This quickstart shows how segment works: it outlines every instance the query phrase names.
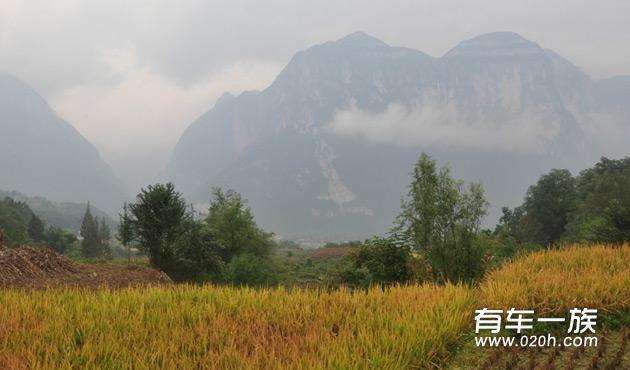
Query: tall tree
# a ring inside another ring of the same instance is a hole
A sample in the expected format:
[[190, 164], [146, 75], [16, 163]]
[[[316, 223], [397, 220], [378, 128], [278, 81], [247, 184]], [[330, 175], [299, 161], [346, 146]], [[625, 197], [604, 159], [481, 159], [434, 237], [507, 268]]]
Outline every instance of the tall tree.
[[528, 189], [522, 209], [521, 229], [519, 237], [520, 241], [532, 242], [544, 244], [552, 244], [559, 240], [565, 232], [571, 212], [574, 210], [576, 198], [576, 181], [568, 170], [553, 169], [547, 174], [541, 176], [537, 183]]
[[577, 199], [576, 206], [567, 229], [568, 238], [577, 241], [582, 240], [621, 243], [630, 241], [630, 190], [630, 157], [616, 160], [603, 157], [594, 167], [581, 172], [577, 179]]
[[268, 256], [272, 246], [272, 235], [259, 228], [255, 221], [250, 208], [246, 206], [246, 202], [242, 198], [240, 194], [232, 190], [224, 191], [216, 187], [213, 191], [213, 198], [210, 205], [206, 223], [210, 232], [221, 249], [221, 256], [225, 262], [229, 262], [233, 256], [244, 253], [248, 253], [260, 257]]
[[175, 242], [175, 249], [177, 260], [178, 271], [173, 274], [174, 278], [179, 279], [199, 281], [208, 280], [218, 280], [225, 265], [218, 253], [219, 247], [210, 231], [205, 223], [188, 217], [183, 223], [179, 234]]
[[111, 256], [110, 242], [111, 240], [111, 232], [110, 228], [107, 224], [103, 216], [101, 219], [99, 230], [100, 252], [100, 256]]
[[529, 188], [522, 205], [512, 210], [504, 208], [502, 217], [495, 233], [507, 233], [521, 243], [540, 244], [552, 244], [562, 240], [577, 242], [587, 241], [596, 242], [622, 243], [630, 240], [630, 178], [630, 157], [617, 160], [602, 157], [594, 167], [582, 171], [579, 176], [573, 177], [568, 170], [553, 170], [541, 176], [537, 183]]
[[92, 214], [90, 208], [90, 204], [88, 203], [81, 226], [80, 234], [83, 239], [81, 242], [81, 256], [88, 258], [102, 257], [102, 250], [100, 238], [98, 221]]
[[123, 207], [123, 213], [119, 215], [119, 223], [116, 238], [127, 250], [128, 261], [130, 260], [131, 254], [130, 245], [134, 238], [132, 225], [126, 201]]
[[43, 221], [36, 215], [32, 213], [28, 226], [28, 235], [30, 239], [36, 243], [41, 243], [45, 238], [45, 227]]
[[466, 191], [462, 182], [454, 180], [450, 175], [450, 170], [446, 167], [438, 169], [435, 161], [428, 154], [422, 153], [412, 172], [412, 179], [407, 197], [402, 203], [402, 209], [393, 232], [396, 239], [403, 239], [403, 242], [411, 244], [414, 249], [425, 254], [432, 267], [434, 279], [442, 281], [451, 280], [468, 280], [480, 276], [483, 271], [483, 254], [477, 242], [480, 222], [486, 213], [487, 205], [481, 185], [472, 183]]
[[174, 268], [176, 261], [176, 253], [174, 243], [186, 221], [190, 216], [187, 212], [186, 204], [181, 193], [177, 192], [172, 183], [151, 185], [144, 189], [138, 194], [136, 203], [129, 204], [130, 217], [125, 221], [129, 226], [124, 225], [121, 227], [130, 227], [133, 235], [137, 238], [142, 249], [148, 253], [152, 265], [164, 271], [170, 271]]

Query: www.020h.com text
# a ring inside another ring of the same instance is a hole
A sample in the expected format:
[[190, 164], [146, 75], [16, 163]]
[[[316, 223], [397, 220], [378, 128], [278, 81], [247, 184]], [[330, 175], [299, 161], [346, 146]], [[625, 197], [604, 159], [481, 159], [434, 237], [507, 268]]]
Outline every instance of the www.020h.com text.
[[544, 335], [534, 335], [517, 337], [509, 336], [485, 336], [475, 337], [475, 343], [477, 347], [582, 347], [596, 347], [598, 344], [598, 338], [595, 336], [567, 336], [559, 338], [550, 334]]

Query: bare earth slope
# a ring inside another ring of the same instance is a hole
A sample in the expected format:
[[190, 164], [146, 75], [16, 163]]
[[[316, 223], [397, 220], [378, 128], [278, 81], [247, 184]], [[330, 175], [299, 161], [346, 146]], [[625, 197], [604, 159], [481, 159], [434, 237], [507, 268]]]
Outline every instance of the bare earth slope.
[[0, 249], [0, 289], [7, 288], [18, 288], [39, 289], [64, 286], [86, 288], [108, 287], [113, 288], [142, 285], [157, 284], [168, 284], [172, 281], [164, 273], [157, 270], [135, 266], [120, 266], [105, 264], [83, 264], [77, 263], [55, 252], [45, 249], [36, 249], [27, 247], [12, 249]]

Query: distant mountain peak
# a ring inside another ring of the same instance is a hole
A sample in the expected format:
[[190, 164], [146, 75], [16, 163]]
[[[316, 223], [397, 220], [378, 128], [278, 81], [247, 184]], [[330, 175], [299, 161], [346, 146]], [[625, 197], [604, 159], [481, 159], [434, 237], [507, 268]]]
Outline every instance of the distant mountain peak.
[[539, 45], [526, 39], [517, 33], [511, 32], [491, 32], [493, 33], [482, 34], [471, 39], [460, 42], [457, 46], [448, 52], [444, 57], [488, 57], [518, 55], [540, 53], [542, 50]]
[[354, 32], [336, 41], [336, 43], [341, 45], [362, 46], [388, 46], [386, 43], [374, 37], [363, 32], [357, 31], [359, 32]]
[[[592, 81], [563, 58], [512, 32], [498, 32], [481, 35], [462, 42], [445, 57], [434, 58], [414, 49], [392, 46], [362, 32], [356, 32], [339, 39], [312, 46], [295, 54], [270, 87], [257, 94], [240, 95], [224, 109], [214, 109], [198, 119], [182, 134], [169, 165], [169, 176], [194, 202], [207, 203], [207, 190], [214, 186], [236, 189], [247, 198], [261, 225], [286, 237], [361, 239], [387, 230], [398, 212], [399, 199], [409, 181], [408, 172], [422, 150], [428, 152], [443, 163], [453, 163], [454, 170], [467, 180], [488, 182], [488, 198], [495, 204], [514, 204], [520, 200], [527, 184], [550, 166], [565, 168], [588, 161], [600, 144], [590, 138], [592, 130], [599, 129], [591, 119], [609, 111], [611, 121], [626, 118], [627, 95], [622, 94], [627, 86], [623, 79], [597, 84], [594, 94]], [[496, 207], [488, 217], [498, 218]], [[597, 101], [591, 104], [591, 95], [596, 95]]]
[[[358, 62], [366, 66], [370, 65], [374, 66], [374, 61], [380, 58], [411, 54], [416, 55], [425, 55], [417, 51], [409, 49], [393, 47], [378, 39], [363, 32], [355, 32], [335, 41], [330, 41], [310, 47], [295, 54], [274, 81], [273, 85], [287, 83], [297, 87], [299, 83], [303, 92], [313, 89], [309, 84], [314, 81], [323, 80], [321, 74], [326, 74], [330, 77], [333, 70], [339, 71], [347, 66], [354, 65]], [[352, 70], [346, 70], [344, 75], [347, 81]], [[338, 75], [332, 79], [338, 79], [342, 76]], [[377, 66], [383, 65], [377, 62]], [[309, 87], [304, 86], [305, 82]]]
[[227, 103], [235, 99], [235, 96], [229, 92], [224, 92], [217, 100], [215, 104], [217, 107]]

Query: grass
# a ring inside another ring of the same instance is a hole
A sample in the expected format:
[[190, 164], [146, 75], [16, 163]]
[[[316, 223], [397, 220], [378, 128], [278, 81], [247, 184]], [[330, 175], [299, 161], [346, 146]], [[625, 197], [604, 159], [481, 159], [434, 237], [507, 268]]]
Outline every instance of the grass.
[[602, 246], [576, 247], [532, 253], [490, 273], [478, 287], [423, 285], [402, 286], [364, 291], [268, 288], [264, 289], [178, 285], [172, 287], [85, 291], [68, 289], [36, 291], [0, 290], [0, 368], [64, 369], [69, 368], [153, 369], [158, 368], [258, 369], [407, 369], [443, 366], [447, 360], [464, 368], [483, 367], [494, 361], [497, 366], [517, 359], [522, 364], [573, 363], [627, 364], [627, 330], [600, 334], [609, 337], [607, 349], [600, 351], [590, 349], [582, 352], [550, 350], [522, 355], [508, 349], [487, 351], [461, 343], [472, 336], [474, 310], [481, 307], [535, 309], [537, 316], [549, 313], [566, 313], [570, 307], [599, 308], [598, 324], [601, 316], [610, 317], [626, 326], [630, 309], [630, 246], [615, 247]]
[[119, 266], [132, 266], [147, 267], [151, 267], [148, 258], [145, 256], [136, 256], [129, 258], [122, 257], [106, 258], [90, 258], [78, 256], [69, 256], [73, 261], [84, 264], [109, 264]]

